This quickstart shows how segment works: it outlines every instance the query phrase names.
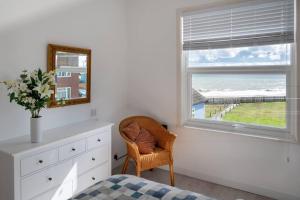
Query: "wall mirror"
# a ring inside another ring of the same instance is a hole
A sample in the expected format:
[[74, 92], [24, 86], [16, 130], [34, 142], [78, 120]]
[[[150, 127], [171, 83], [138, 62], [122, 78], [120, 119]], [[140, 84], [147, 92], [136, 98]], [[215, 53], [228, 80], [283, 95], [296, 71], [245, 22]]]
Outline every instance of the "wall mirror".
[[56, 82], [55, 91], [52, 96], [51, 101], [49, 107], [54, 107], [87, 103], [91, 102], [90, 101], [91, 75], [91, 50], [74, 47], [63, 46], [59, 45], [49, 44], [48, 47], [48, 61], [47, 65], [49, 71], [55, 70], [56, 74]]

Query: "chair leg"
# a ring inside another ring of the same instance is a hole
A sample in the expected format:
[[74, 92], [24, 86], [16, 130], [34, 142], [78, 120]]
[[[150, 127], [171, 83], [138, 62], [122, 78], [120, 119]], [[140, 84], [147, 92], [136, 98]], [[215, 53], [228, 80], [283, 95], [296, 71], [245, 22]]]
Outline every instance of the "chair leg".
[[122, 170], [122, 174], [125, 174], [127, 170], [129, 161], [129, 157], [127, 156], [124, 163]]
[[172, 161], [171, 163], [169, 163], [170, 177], [171, 186], [174, 186], [175, 184], [174, 169]]
[[140, 177], [141, 175], [141, 171], [137, 169], [136, 172], [136, 176]]
[[141, 175], [141, 170], [140, 165], [136, 164], [136, 176], [140, 177]]

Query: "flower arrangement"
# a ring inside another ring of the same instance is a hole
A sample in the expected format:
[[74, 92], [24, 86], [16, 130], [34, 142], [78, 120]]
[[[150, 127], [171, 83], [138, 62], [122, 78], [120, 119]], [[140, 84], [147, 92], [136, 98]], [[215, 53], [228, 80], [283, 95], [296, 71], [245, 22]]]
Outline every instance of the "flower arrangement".
[[22, 72], [19, 78], [15, 80], [1, 82], [7, 86], [8, 91], [8, 95], [10, 99], [10, 102], [15, 102], [31, 112], [31, 118], [39, 118], [40, 116], [39, 114], [41, 110], [46, 107], [50, 100], [51, 96], [54, 92], [55, 80], [55, 71], [48, 72], [44, 72], [40, 69], [30, 72], [26, 71], [26, 70]]

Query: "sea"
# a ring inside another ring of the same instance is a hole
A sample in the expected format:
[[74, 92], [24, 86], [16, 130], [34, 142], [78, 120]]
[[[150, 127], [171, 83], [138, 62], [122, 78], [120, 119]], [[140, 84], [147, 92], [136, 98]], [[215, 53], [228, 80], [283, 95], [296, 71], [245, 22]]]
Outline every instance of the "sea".
[[192, 74], [192, 87], [200, 92], [204, 96], [208, 98], [215, 98], [238, 97], [255, 97], [286, 96], [286, 74]]

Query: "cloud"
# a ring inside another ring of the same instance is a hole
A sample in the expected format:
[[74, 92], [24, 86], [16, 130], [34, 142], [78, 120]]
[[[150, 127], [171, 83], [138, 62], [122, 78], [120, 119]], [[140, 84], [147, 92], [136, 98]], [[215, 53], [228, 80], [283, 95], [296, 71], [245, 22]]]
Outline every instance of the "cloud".
[[270, 60], [275, 61], [276, 60], [280, 60], [281, 59], [281, 55], [277, 54], [270, 54], [269, 58], [270, 56]]
[[206, 66], [204, 65], [213, 66], [219, 66], [242, 65], [261, 65], [284, 64], [289, 64], [288, 60], [290, 59], [290, 44], [279, 44], [277, 45], [260, 46], [246, 47], [235, 48], [219, 49], [201, 50], [191, 51], [189, 60], [191, 65], [196, 66]]

